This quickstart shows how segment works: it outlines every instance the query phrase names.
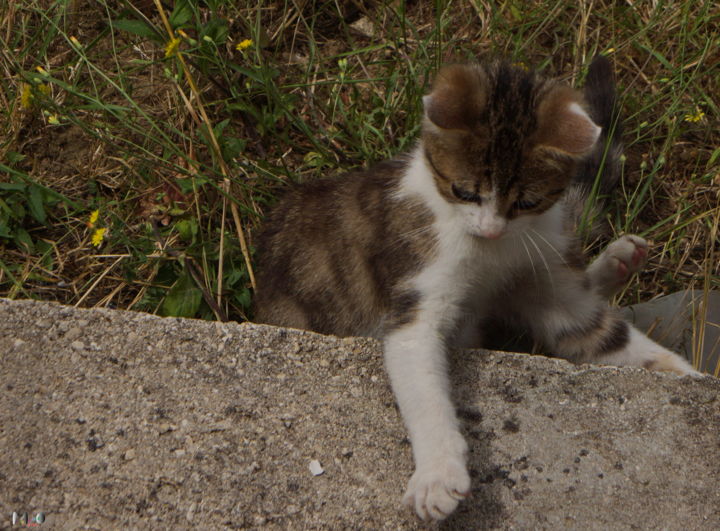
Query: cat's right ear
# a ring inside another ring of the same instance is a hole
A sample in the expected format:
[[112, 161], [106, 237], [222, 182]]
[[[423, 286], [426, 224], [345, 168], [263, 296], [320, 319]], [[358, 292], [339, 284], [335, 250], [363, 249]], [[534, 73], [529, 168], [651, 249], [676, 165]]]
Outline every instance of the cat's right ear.
[[538, 129], [535, 135], [536, 144], [541, 148], [577, 158], [585, 155], [591, 151], [599, 137], [602, 129], [593, 122], [583, 105], [581, 97], [577, 91], [568, 87], [558, 85], [549, 92], [540, 103], [538, 111]]
[[487, 78], [480, 66], [456, 64], [443, 67], [437, 74], [431, 93], [423, 97], [425, 114], [430, 121], [439, 128], [461, 130], [471, 129], [482, 113], [487, 103]]

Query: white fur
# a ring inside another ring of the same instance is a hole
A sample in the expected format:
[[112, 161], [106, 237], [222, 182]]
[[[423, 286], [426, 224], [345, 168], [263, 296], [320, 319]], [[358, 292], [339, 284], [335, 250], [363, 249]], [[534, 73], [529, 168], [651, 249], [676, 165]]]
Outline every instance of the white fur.
[[471, 204], [458, 205], [463, 217], [468, 230], [473, 235], [484, 238], [491, 239], [496, 239], [500, 237], [504, 234], [507, 227], [507, 220], [498, 213], [496, 195], [494, 192], [491, 196], [484, 198], [481, 205]]
[[620, 366], [648, 367], [648, 363], [655, 370], [666, 371], [684, 375], [700, 376], [685, 359], [656, 343], [634, 327], [630, 326], [630, 338], [626, 347], [618, 351], [605, 356], [598, 361], [605, 364]]
[[[391, 332], [385, 339], [385, 353], [386, 365], [397, 400], [412, 441], [416, 470], [408, 486], [404, 502], [414, 505], [421, 517], [442, 518], [451, 512], [469, 488], [469, 477], [465, 468], [466, 443], [460, 433], [450, 396], [445, 364], [446, 343], [465, 304], [471, 303], [480, 310], [485, 300], [509, 279], [512, 272], [531, 263], [538, 268], [549, 267], [546, 260], [556, 260], [565, 248], [562, 205], [558, 205], [532, 220], [519, 218], [506, 224], [504, 219], [500, 221], [494, 201], [489, 201], [489, 211], [473, 205], [456, 205], [448, 202], [439, 194], [432, 174], [425, 162], [421, 150], [417, 149], [412, 156], [407, 173], [402, 180], [398, 196], [421, 200], [435, 214], [434, 229], [437, 233], [438, 249], [435, 259], [409, 281], [409, 286], [420, 293], [421, 301], [414, 323]], [[489, 239], [479, 236], [485, 233], [494, 234], [504, 232], [500, 239]]]
[[573, 113], [582, 117], [590, 123], [592, 127], [591, 132], [591, 142], [589, 142], [589, 147], [595, 144], [600, 135], [602, 128], [596, 125], [581, 106], [577, 103], [572, 103], [568, 106], [568, 110]]

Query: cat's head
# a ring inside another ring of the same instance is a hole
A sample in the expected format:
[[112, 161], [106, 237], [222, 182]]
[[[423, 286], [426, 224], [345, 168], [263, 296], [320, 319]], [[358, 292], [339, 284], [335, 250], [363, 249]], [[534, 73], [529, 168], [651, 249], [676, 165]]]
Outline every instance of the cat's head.
[[423, 149], [428, 165], [431, 169], [440, 195], [455, 208], [465, 221], [469, 232], [480, 237], [494, 239], [501, 237], [509, 228], [549, 209], [562, 197], [572, 178], [576, 163], [593, 149], [601, 130], [589, 117], [582, 96], [570, 87], [541, 79], [533, 73], [501, 63], [489, 65], [450, 65], [440, 70], [430, 94], [424, 97]]

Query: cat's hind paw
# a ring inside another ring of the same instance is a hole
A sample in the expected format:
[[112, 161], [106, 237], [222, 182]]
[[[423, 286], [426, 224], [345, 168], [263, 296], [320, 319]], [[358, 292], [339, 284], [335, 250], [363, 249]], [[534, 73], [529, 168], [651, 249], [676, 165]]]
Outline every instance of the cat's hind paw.
[[415, 508], [418, 515], [424, 520], [431, 518], [437, 520], [442, 520], [451, 514], [456, 508], [461, 500], [467, 497], [470, 493], [470, 479], [463, 460], [448, 457], [416, 470], [409, 482], [408, 487], [403, 499], [404, 504]]
[[632, 275], [641, 270], [647, 260], [648, 250], [648, 244], [646, 240], [636, 235], [625, 235], [611, 243], [587, 269], [592, 282], [600, 293], [606, 296], [611, 296], [626, 284]]
[[690, 376], [696, 378], [702, 378], [703, 374], [694, 369], [685, 359], [671, 352], [659, 353], [644, 362], [643, 367], [649, 370], [673, 373], [682, 376]]

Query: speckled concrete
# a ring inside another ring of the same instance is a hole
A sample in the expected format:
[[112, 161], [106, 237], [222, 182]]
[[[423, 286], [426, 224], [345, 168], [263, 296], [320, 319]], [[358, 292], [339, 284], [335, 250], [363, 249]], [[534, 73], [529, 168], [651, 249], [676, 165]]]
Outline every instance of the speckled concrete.
[[[220, 528], [317, 529], [411, 529], [424, 526], [398, 502], [412, 470], [410, 449], [383, 370], [379, 345], [368, 339], [340, 339], [258, 325], [219, 324], [108, 310], [84, 311], [50, 303], [0, 301], [0, 527], [9, 525], [12, 512], [45, 513], [46, 521], [39, 529]], [[679, 378], [639, 370], [577, 366], [545, 358], [477, 351], [458, 354], [453, 364], [456, 399], [470, 445], [473, 494], [441, 529], [720, 529], [720, 380]], [[316, 459], [325, 472], [315, 477], [308, 466]]]

